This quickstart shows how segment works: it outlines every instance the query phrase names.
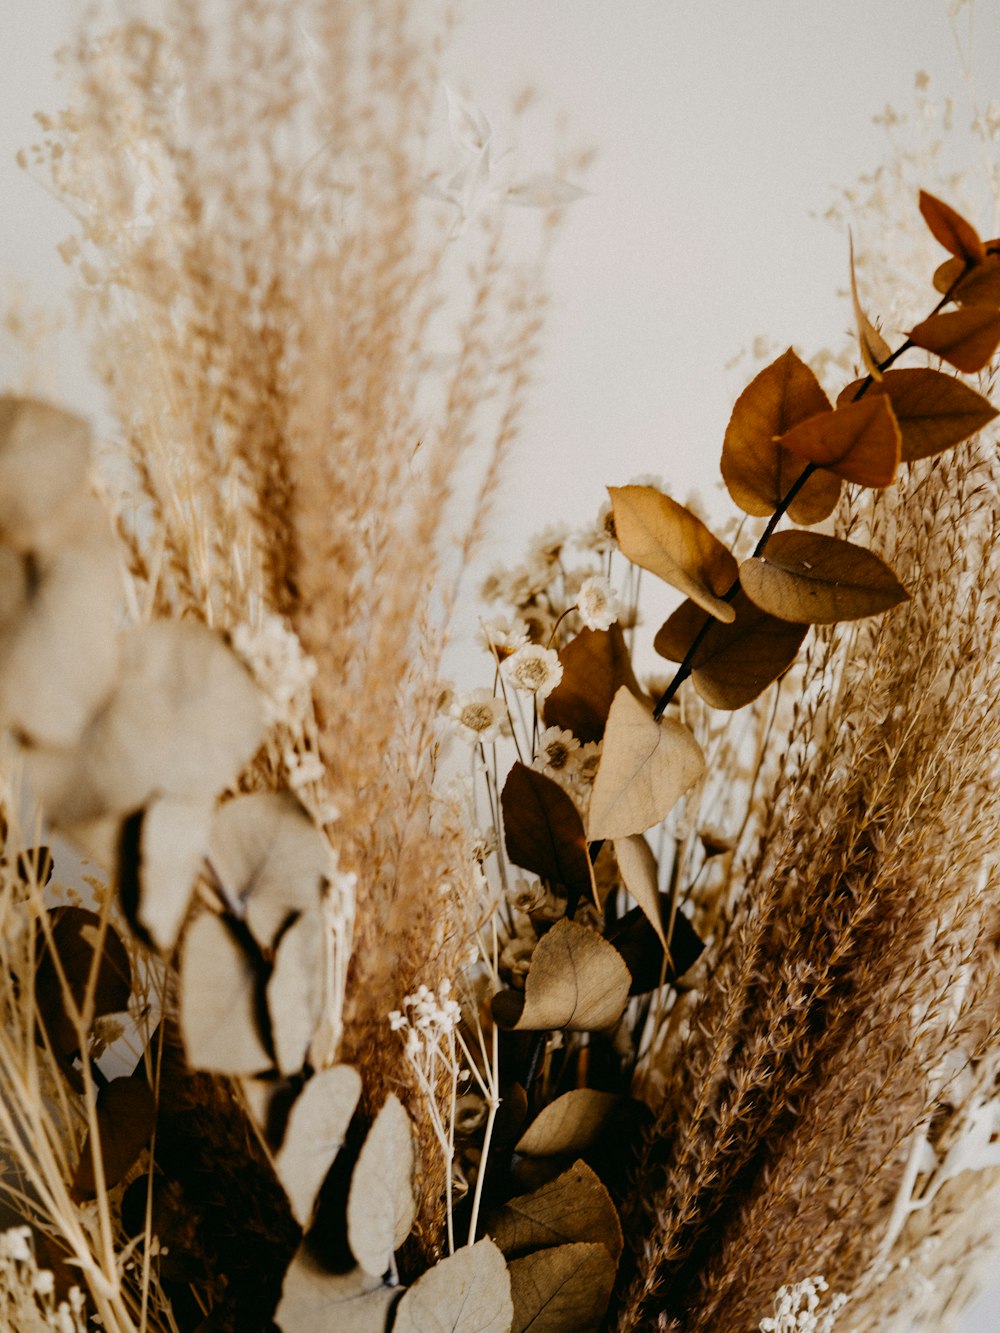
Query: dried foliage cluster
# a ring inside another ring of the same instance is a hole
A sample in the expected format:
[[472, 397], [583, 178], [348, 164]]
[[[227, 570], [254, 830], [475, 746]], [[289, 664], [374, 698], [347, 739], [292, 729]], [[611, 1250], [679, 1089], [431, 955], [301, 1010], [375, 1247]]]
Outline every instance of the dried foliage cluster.
[[[5, 736], [0, 1129], [10, 1221], [0, 1244], [0, 1302], [9, 1327], [141, 1329], [676, 1330], [884, 1329], [909, 1320], [940, 1329], [960, 1301], [997, 1212], [1000, 941], [997, 899], [1000, 492], [988, 383], [1000, 335], [1000, 246], [930, 193], [919, 209], [949, 257], [932, 276], [941, 299], [893, 351], [864, 312], [851, 269], [860, 374], [831, 403], [813, 370], [789, 348], [757, 374], [736, 401], [722, 448], [722, 479], [743, 516], [721, 537], [655, 480], [617, 486], [591, 531], [549, 530], [524, 564], [495, 573], [483, 593], [499, 612], [480, 626], [492, 681], [464, 692], [441, 685], [441, 648], [456, 589], [445, 547], [456, 465], [485, 433], [489, 454], [458, 562], [467, 563], [519, 416], [539, 332], [539, 269], [506, 258], [504, 203], [539, 208], [539, 264], [561, 209], [581, 192], [560, 175], [502, 176], [490, 126], [475, 106], [447, 94], [455, 162], [435, 172], [423, 161], [440, 49], [402, 3], [298, 5], [256, 0], [217, 26], [191, 0], [174, 0], [164, 33], [136, 24], [77, 50], [78, 102], [33, 150], [82, 224], [65, 257], [79, 268], [116, 424], [98, 479], [84, 422], [29, 397], [0, 399], [0, 704]], [[665, 667], [649, 676], [639, 607], [647, 573], [685, 597], [651, 640]], [[92, 860], [83, 892], [59, 886], [70, 842]], [[29, 796], [60, 840], [51, 851], [27, 813]], [[433, 351], [444, 328], [458, 333], [446, 363]], [[468, 289], [450, 277], [456, 254], [467, 262]], [[446, 755], [467, 745], [468, 778]]]

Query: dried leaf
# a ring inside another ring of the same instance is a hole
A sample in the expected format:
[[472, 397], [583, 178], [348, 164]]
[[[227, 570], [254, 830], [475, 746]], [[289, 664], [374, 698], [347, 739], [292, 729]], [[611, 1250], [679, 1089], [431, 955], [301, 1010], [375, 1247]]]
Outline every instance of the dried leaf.
[[260, 986], [258, 964], [224, 919], [210, 912], [204, 912], [189, 925], [181, 944], [179, 1019], [188, 1063], [194, 1068], [234, 1075], [254, 1075], [270, 1067], [272, 1062], [259, 1030]]
[[623, 1249], [622, 1232], [617, 1212], [606, 1188], [593, 1170], [581, 1161], [577, 1161], [571, 1168], [531, 1193], [512, 1198], [487, 1219], [486, 1230], [509, 1260], [534, 1250], [578, 1242], [598, 1243], [604, 1246], [616, 1263]]
[[[659, 988], [662, 983], [672, 984], [682, 977], [698, 960], [706, 948], [683, 912], [676, 913], [670, 938], [668, 961], [661, 941], [642, 909], [637, 907], [624, 915], [609, 932], [607, 937], [624, 959], [632, 977], [630, 995], [642, 994]], [[670, 910], [670, 895], [660, 894], [660, 912], [666, 920]]]
[[675, 719], [655, 722], [649, 710], [624, 687], [617, 692], [609, 717], [603, 752], [590, 802], [588, 835], [592, 839], [617, 839], [641, 832], [658, 824], [704, 772], [704, 756], [690, 731]]
[[[137, 871], [136, 920], [158, 949], [168, 953], [174, 947], [189, 906], [193, 886], [208, 846], [209, 828], [213, 813], [213, 802], [203, 799], [190, 801], [182, 797], [163, 797], [152, 801], [142, 816]], [[122, 893], [126, 896], [126, 887], [123, 882]]]
[[274, 1160], [277, 1175], [288, 1197], [296, 1221], [306, 1229], [310, 1223], [317, 1195], [329, 1169], [341, 1148], [361, 1093], [361, 1076], [350, 1065], [337, 1065], [317, 1072], [309, 1079], [292, 1106], [281, 1148]]
[[385, 1333], [391, 1308], [399, 1300], [400, 1288], [387, 1286], [377, 1277], [372, 1277], [359, 1268], [345, 1274], [334, 1274], [320, 1267], [304, 1245], [296, 1253], [284, 1277], [281, 1300], [273, 1318], [283, 1333], [364, 1333]]
[[1000, 256], [997, 252], [1000, 241], [988, 242], [991, 251], [984, 262], [969, 270], [961, 260], [956, 259], [948, 260], [934, 274], [934, 285], [943, 292], [951, 292], [952, 299], [961, 305], [985, 305], [995, 309], [1000, 306]]
[[[80, 1037], [73, 1019], [73, 1010], [80, 1011], [86, 998], [92, 970], [97, 969], [92, 1002], [92, 1019], [127, 1009], [132, 986], [132, 976], [128, 952], [117, 931], [109, 924], [105, 930], [100, 955], [96, 956], [101, 936], [101, 918], [91, 910], [70, 906], [49, 910], [51, 947], [39, 925], [37, 933], [34, 984], [36, 1008], [54, 1050], [61, 1056], [73, 1056], [80, 1048]], [[56, 966], [53, 955], [58, 958], [62, 976]]]
[[616, 1265], [606, 1248], [600, 1244], [575, 1243], [537, 1251], [510, 1262], [509, 1270], [514, 1311], [511, 1333], [563, 1333], [571, 1327], [575, 1333], [595, 1333], [601, 1326], [613, 1287]]
[[[888, 370], [884, 375], [881, 384], [870, 386], [869, 394], [884, 394], [890, 399], [901, 433], [901, 461], [909, 463], [921, 458], [934, 456], [972, 436], [997, 416], [997, 410], [989, 401], [953, 375], [926, 367]], [[843, 390], [839, 401], [852, 401], [864, 381], [858, 379]]]
[[989, 364], [1000, 340], [1000, 312], [990, 306], [979, 304], [969, 304], [958, 310], [938, 313], [921, 322], [910, 331], [909, 338], [914, 345], [934, 353], [964, 373], [973, 373], [983, 369]]
[[857, 335], [863, 362], [867, 370], [875, 381], [880, 381], [883, 377], [880, 363], [887, 360], [891, 354], [891, 349], [868, 319], [861, 305], [857, 287], [854, 256], [853, 237], [850, 237], [850, 276], [852, 299]]
[[412, 1128], [408, 1114], [397, 1097], [391, 1093], [381, 1108], [363, 1145], [352, 1175], [347, 1207], [348, 1243], [357, 1261], [367, 1273], [380, 1276], [390, 1268], [393, 1254], [405, 1241], [417, 1213], [413, 1186], [415, 1159]]
[[894, 480], [900, 459], [900, 433], [889, 401], [885, 396], [871, 394], [799, 423], [781, 438], [781, 445], [789, 451], [832, 472], [844, 480], [872, 488], [884, 488]]
[[920, 211], [933, 235], [950, 253], [970, 264], [978, 264], [985, 258], [986, 252], [983, 243], [974, 227], [950, 206], [922, 189], [919, 198]]
[[731, 608], [722, 596], [736, 579], [736, 560], [729, 551], [693, 513], [652, 486], [608, 487], [613, 507], [615, 529], [619, 546], [628, 559], [653, 573], [694, 600], [713, 616], [724, 621], [732, 620]]
[[658, 885], [658, 869], [655, 857], [645, 838], [639, 833], [614, 841], [614, 852], [624, 886], [646, 916], [665, 949], [666, 943], [660, 912], [660, 897]]
[[519, 762], [515, 762], [507, 778], [501, 796], [506, 848], [509, 859], [515, 864], [535, 873], [545, 880], [564, 885], [573, 895], [594, 897], [593, 870], [588, 852], [586, 835], [580, 813], [569, 794], [555, 781]]
[[[764, 517], [772, 514], [804, 470], [805, 463], [782, 448], [776, 441], [798, 423], [830, 409], [830, 402], [810, 368], [790, 348], [755, 377], [736, 401], [725, 435], [721, 464], [723, 479], [734, 501], [748, 514]], [[809, 525], [827, 518], [834, 510], [840, 493], [840, 480], [828, 473], [816, 473], [807, 480], [787, 512], [795, 522]]]
[[790, 531], [776, 533], [768, 542], [764, 556], [746, 560], [739, 571], [746, 594], [763, 609], [779, 618], [800, 623], [830, 623], [878, 614], [906, 600], [909, 595], [889, 566], [872, 552], [837, 538], [820, 534]]
[[547, 1157], [562, 1154], [577, 1154], [583, 1152], [597, 1139], [620, 1099], [616, 1094], [584, 1087], [572, 1090], [556, 1098], [546, 1106], [532, 1122], [516, 1145], [516, 1151], [526, 1156]]
[[627, 1002], [631, 978], [620, 954], [597, 933], [564, 918], [556, 923], [539, 941], [532, 956], [523, 991], [504, 991], [493, 997], [493, 1013], [499, 1025], [520, 1030], [543, 1030], [598, 1031], [612, 1027], [619, 1019]]
[[619, 688], [625, 686], [639, 698], [642, 692], [632, 668], [631, 659], [621, 627], [616, 621], [607, 631], [583, 629], [558, 654], [564, 672], [560, 682], [543, 702], [545, 724], [569, 730], [582, 744], [602, 740], [612, 702]]
[[302, 805], [290, 793], [258, 793], [238, 796], [219, 807], [211, 832], [209, 856], [215, 878], [232, 912], [245, 917], [247, 925], [262, 948], [268, 949], [290, 916], [316, 908], [324, 882], [331, 874], [331, 854], [329, 845]]
[[[738, 709], [751, 702], [786, 671], [798, 654], [808, 628], [771, 616], [755, 605], [741, 589], [733, 601], [736, 620], [729, 626], [712, 623], [692, 659], [692, 681], [697, 692], [710, 706], [721, 709]], [[670, 616], [654, 637], [654, 649], [669, 660], [683, 661], [704, 622], [704, 613], [688, 600]]]
[[[132, 1076], [113, 1079], [98, 1091], [96, 1105], [96, 1115], [105, 1188], [111, 1189], [125, 1176], [150, 1140], [156, 1120], [156, 1104], [152, 1091], [144, 1078]], [[78, 1199], [92, 1199], [98, 1193], [91, 1138], [89, 1133], [84, 1142], [73, 1182], [73, 1192]]]
[[288, 1077], [300, 1071], [305, 1062], [322, 1010], [326, 933], [321, 912], [317, 908], [300, 915], [281, 936], [275, 956], [273, 969], [266, 988], [266, 997], [276, 1064], [280, 1073]]
[[392, 1333], [508, 1333], [513, 1315], [509, 1276], [503, 1256], [492, 1240], [487, 1239], [458, 1250], [429, 1269], [407, 1290], [399, 1304]]
[[54, 551], [74, 535], [82, 503], [89, 508], [88, 474], [90, 465], [90, 435], [85, 421], [48, 404], [32, 399], [5, 395], [0, 398], [0, 541], [21, 552]]

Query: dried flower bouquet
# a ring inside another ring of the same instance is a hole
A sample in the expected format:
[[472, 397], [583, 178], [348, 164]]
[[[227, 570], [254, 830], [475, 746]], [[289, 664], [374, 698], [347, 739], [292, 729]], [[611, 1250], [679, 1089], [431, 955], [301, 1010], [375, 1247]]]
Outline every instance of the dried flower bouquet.
[[[541, 262], [560, 211], [581, 192], [561, 174], [504, 175], [488, 121], [449, 92], [454, 162], [426, 170], [439, 41], [401, 2], [299, 4], [257, 0], [214, 22], [191, 0], [174, 0], [163, 32], [135, 22], [76, 51], [77, 101], [35, 151], [81, 224], [65, 255], [79, 269], [114, 418], [114, 445], [97, 459], [80, 419], [29, 397], [0, 398], [0, 706], [5, 738], [0, 1124], [8, 1230], [0, 1238], [0, 1309], [9, 1328], [204, 1330], [739, 1330], [943, 1328], [1000, 1213], [997, 706], [1000, 689], [1000, 492], [988, 381], [1000, 336], [1000, 246], [928, 192], [919, 209], [943, 251], [933, 308], [894, 350], [864, 313], [851, 269], [860, 372], [832, 404], [813, 370], [789, 348], [754, 376], [735, 404], [722, 449], [722, 478], [741, 515], [721, 537], [655, 480], [616, 485], [591, 531], [544, 533], [527, 561], [488, 580], [484, 681], [463, 692], [441, 685], [441, 651], [456, 584], [446, 549], [456, 466], [486, 434], [490, 451], [457, 563], [469, 561], [524, 400], [542, 314]], [[540, 209], [538, 261], [515, 265], [505, 251], [505, 203]], [[648, 643], [641, 628], [642, 570], [685, 597]], [[78, 890], [65, 887], [73, 846], [90, 860]], [[457, 252], [470, 276], [461, 288], [448, 267]], [[457, 342], [442, 370], [441, 329]]]

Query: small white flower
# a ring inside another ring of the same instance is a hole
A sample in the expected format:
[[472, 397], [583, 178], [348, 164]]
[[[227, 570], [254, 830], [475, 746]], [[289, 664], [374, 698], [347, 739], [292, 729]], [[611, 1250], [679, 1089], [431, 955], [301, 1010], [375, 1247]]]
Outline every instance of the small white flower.
[[617, 594], [607, 579], [602, 576], [590, 576], [581, 586], [578, 596], [578, 612], [585, 626], [592, 630], [607, 630], [618, 619], [619, 607]]
[[481, 623], [480, 635], [484, 646], [501, 661], [510, 656], [528, 642], [528, 630], [523, 620], [516, 618], [497, 617], [490, 621]]
[[471, 745], [491, 744], [508, 731], [509, 727], [505, 704], [487, 688], [479, 688], [469, 692], [457, 694], [448, 711], [459, 736]]
[[563, 669], [555, 651], [532, 643], [521, 648], [502, 663], [502, 669], [507, 680], [517, 689], [534, 694], [540, 700], [547, 697], [562, 679]]
[[557, 778], [566, 776], [580, 748], [580, 742], [570, 731], [554, 727], [548, 727], [539, 736], [532, 767], [550, 777]]

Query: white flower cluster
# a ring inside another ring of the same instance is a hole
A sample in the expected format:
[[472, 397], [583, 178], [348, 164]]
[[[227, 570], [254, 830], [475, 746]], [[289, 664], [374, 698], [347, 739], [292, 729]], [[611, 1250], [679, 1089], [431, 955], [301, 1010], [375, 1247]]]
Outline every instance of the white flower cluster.
[[56, 1333], [84, 1333], [87, 1327], [85, 1301], [82, 1291], [75, 1286], [68, 1292], [68, 1299], [56, 1302], [53, 1272], [37, 1268], [30, 1230], [26, 1225], [0, 1232], [0, 1327], [11, 1329], [52, 1330]]
[[257, 624], [239, 624], [232, 632], [232, 644], [246, 663], [263, 694], [265, 723], [269, 727], [283, 724], [297, 731], [311, 711], [311, 687], [317, 671], [316, 661], [304, 653], [299, 637], [281, 618], [271, 612], [263, 611]]
[[759, 1324], [760, 1333], [832, 1333], [837, 1315], [847, 1302], [847, 1297], [842, 1292], [831, 1295], [826, 1310], [820, 1310], [830, 1286], [822, 1276], [814, 1275], [796, 1283], [781, 1287], [774, 1298], [773, 1315], [762, 1319]]
[[461, 1006], [451, 996], [451, 982], [446, 978], [440, 983], [437, 994], [422, 983], [416, 993], [404, 997], [402, 1010], [393, 1010], [388, 1016], [391, 1030], [406, 1032], [406, 1055], [412, 1059], [418, 1058], [422, 1051], [436, 1048], [453, 1033], [461, 1020]]

